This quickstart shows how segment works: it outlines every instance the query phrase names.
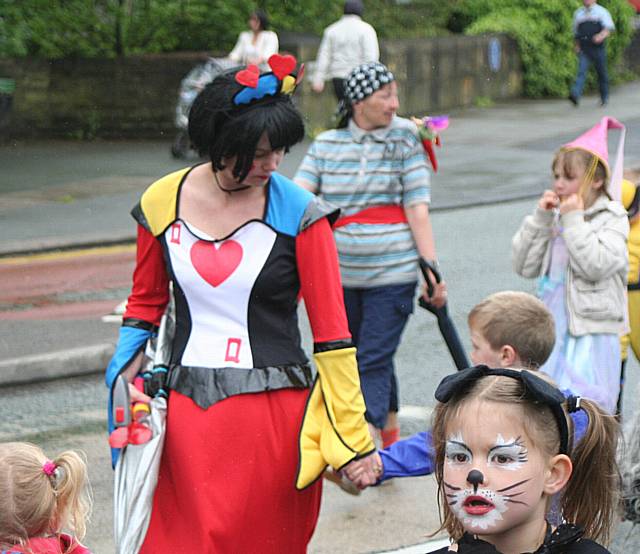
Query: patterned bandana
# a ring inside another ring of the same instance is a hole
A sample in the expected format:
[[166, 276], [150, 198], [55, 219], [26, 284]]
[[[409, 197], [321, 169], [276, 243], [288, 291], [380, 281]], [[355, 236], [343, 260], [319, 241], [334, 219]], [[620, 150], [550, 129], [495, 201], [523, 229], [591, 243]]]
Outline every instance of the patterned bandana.
[[386, 66], [378, 62], [368, 62], [361, 65], [352, 70], [345, 80], [345, 95], [351, 104], [356, 104], [371, 95], [381, 87], [394, 81], [395, 77]]

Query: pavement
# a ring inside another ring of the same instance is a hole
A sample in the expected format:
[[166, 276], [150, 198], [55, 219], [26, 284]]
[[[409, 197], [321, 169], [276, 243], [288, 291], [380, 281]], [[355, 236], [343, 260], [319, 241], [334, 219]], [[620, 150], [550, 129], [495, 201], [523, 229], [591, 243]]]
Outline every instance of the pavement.
[[[42, 142], [13, 142], [0, 147], [0, 283], [0, 432], [0, 440], [31, 439], [55, 450], [77, 445], [88, 454], [98, 510], [95, 527], [90, 528], [91, 545], [97, 554], [113, 551], [108, 528], [111, 477], [104, 452], [104, 389], [97, 374], [103, 372], [117, 338], [117, 317], [107, 317], [128, 294], [134, 259], [135, 224], [128, 213], [146, 186], [159, 176], [186, 165], [169, 157], [170, 142]], [[640, 81], [614, 88], [606, 111], [599, 107], [596, 97], [586, 97], [578, 109], [563, 100], [525, 100], [451, 113], [451, 123], [443, 138], [444, 146], [437, 152], [441, 171], [432, 179], [434, 226], [454, 305], [451, 310], [465, 340], [465, 311], [486, 293], [505, 288], [532, 289], [533, 285], [509, 273], [508, 240], [536, 195], [549, 186], [551, 157], [556, 149], [594, 124], [603, 115], [615, 116], [627, 125], [626, 168], [640, 168]], [[328, 484], [319, 525], [310, 552], [428, 552], [426, 533], [438, 527], [434, 506], [424, 498], [433, 498], [433, 481], [429, 478], [403, 480], [352, 499]], [[415, 352], [434, 351], [441, 360], [446, 356], [434, 335], [426, 335], [423, 324], [414, 316], [397, 360], [408, 405], [401, 413], [405, 432], [424, 428], [428, 419], [424, 396], [433, 392], [433, 382], [426, 383]], [[309, 143], [294, 148], [280, 167], [283, 173], [292, 177]], [[54, 393], [53, 409], [40, 396]], [[631, 368], [635, 376], [629, 386], [635, 390], [638, 371], [637, 364]], [[627, 545], [614, 552], [631, 551]], [[60, 397], [69, 402], [60, 408]]]

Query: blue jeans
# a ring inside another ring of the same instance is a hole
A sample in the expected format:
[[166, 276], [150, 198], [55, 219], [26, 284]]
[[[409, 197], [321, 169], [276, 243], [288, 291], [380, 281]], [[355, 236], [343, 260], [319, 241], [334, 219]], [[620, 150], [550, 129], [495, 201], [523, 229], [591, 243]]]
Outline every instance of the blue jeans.
[[608, 88], [608, 79], [606, 50], [604, 46], [580, 50], [578, 62], [578, 71], [576, 80], [571, 90], [572, 95], [577, 99], [582, 95], [589, 67], [593, 64], [597, 73], [600, 92], [601, 102], [607, 102], [609, 93]]
[[399, 408], [398, 386], [393, 360], [403, 331], [409, 316], [413, 311], [416, 283], [402, 285], [395, 285], [367, 288], [344, 288], [344, 297], [350, 332], [357, 349], [357, 356], [361, 385], [366, 407], [365, 418], [377, 428], [384, 428], [389, 412], [397, 412]]

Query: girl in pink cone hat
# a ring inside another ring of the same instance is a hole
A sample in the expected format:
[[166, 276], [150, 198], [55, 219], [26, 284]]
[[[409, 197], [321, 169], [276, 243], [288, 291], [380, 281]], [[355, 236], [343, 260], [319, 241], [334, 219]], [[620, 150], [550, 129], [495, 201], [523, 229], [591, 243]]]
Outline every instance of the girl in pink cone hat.
[[[539, 277], [539, 296], [554, 315], [556, 330], [556, 342], [553, 352], [541, 369], [552, 377], [559, 385], [596, 401], [611, 414], [615, 411], [619, 388], [620, 357], [619, 334], [625, 330], [626, 299], [625, 295], [628, 260], [626, 245], [629, 227], [626, 211], [619, 201], [622, 176], [622, 154], [625, 128], [616, 119], [604, 117], [598, 124], [575, 140], [563, 146], [555, 155], [552, 163], [553, 189], [543, 193], [532, 215], [526, 217], [512, 240], [512, 253], [515, 270], [521, 276], [531, 278]], [[607, 137], [609, 129], [622, 129], [613, 176], [608, 162]]]

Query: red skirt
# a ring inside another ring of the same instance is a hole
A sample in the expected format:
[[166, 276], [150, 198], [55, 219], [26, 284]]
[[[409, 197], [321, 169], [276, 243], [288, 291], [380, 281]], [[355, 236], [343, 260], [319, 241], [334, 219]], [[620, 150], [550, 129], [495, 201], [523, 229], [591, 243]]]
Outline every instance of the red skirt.
[[233, 396], [215, 404], [206, 410], [199, 407], [189, 398], [175, 391], [171, 392], [168, 408], [167, 431], [150, 523], [141, 554], [197, 553], [201, 554], [260, 553], [305, 553], [317, 522], [321, 498], [321, 479], [303, 491], [296, 491], [295, 481], [299, 458], [298, 437], [309, 390], [284, 389], [268, 392]]

